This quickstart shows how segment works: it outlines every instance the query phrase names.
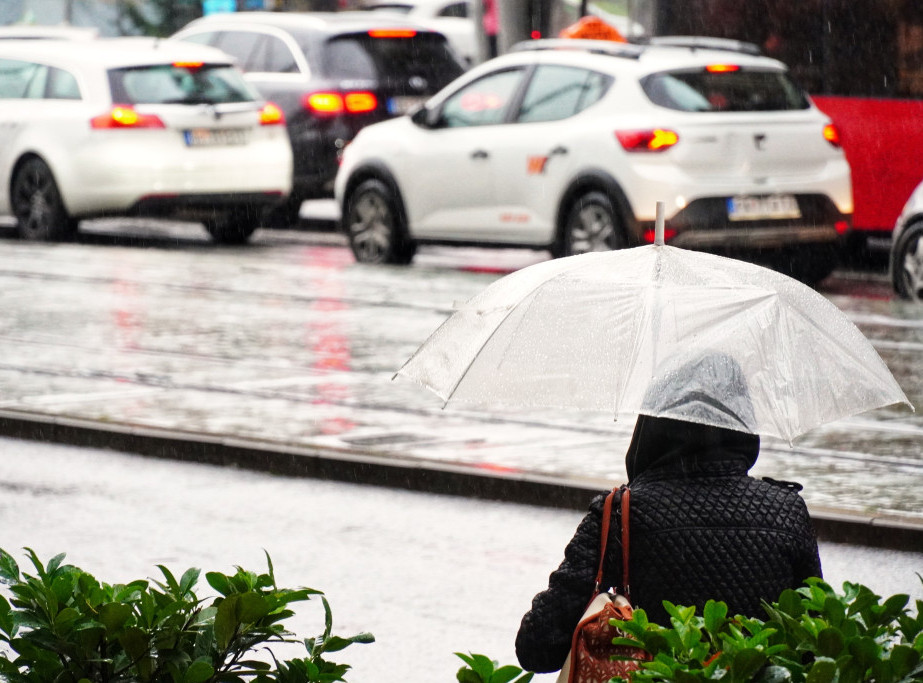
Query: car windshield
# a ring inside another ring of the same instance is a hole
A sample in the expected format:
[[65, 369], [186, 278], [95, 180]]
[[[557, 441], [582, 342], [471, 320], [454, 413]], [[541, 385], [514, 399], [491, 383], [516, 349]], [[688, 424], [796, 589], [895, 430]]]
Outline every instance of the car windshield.
[[795, 110], [806, 109], [810, 106], [804, 94], [784, 72], [749, 70], [730, 67], [730, 70], [714, 70], [678, 71], [653, 74], [641, 80], [642, 89], [653, 103], [667, 108], [691, 112], [723, 112]]
[[257, 96], [235, 68], [227, 65], [169, 64], [160, 64], [109, 70], [109, 79], [113, 101], [128, 104], [164, 104], [168, 103], [215, 104], [256, 101]]
[[463, 69], [451, 52], [441, 35], [429, 33], [418, 33], [410, 37], [373, 37], [367, 34], [340, 36], [329, 40], [323, 52], [323, 71], [327, 77], [341, 79], [399, 80], [404, 81], [413, 76], [421, 77], [431, 84], [441, 87], [463, 73]]

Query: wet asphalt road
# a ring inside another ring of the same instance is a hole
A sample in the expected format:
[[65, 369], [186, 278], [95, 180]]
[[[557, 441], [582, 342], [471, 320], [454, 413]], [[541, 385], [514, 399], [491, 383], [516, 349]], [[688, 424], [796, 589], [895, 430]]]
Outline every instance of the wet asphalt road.
[[[120, 220], [83, 223], [83, 234], [72, 244], [30, 244], [13, 239], [11, 230], [0, 231], [0, 307], [0, 411], [210, 434], [457, 465], [488, 471], [537, 473], [553, 477], [607, 482], [624, 480], [622, 457], [632, 428], [603, 417], [562, 414], [487, 414], [474, 411], [442, 410], [438, 400], [405, 381], [390, 381], [395, 370], [449, 313], [455, 302], [464, 301], [507, 272], [547, 258], [547, 253], [518, 250], [423, 249], [409, 268], [356, 265], [339, 235], [304, 231], [258, 231], [249, 246], [213, 247], [200, 225]], [[920, 414], [896, 407], [846, 419], [810, 433], [794, 445], [766, 440], [754, 474], [801, 481], [811, 506], [923, 519], [923, 427]], [[880, 264], [872, 270], [844, 269], [823, 283], [821, 291], [853, 320], [874, 344], [912, 402], [923, 406], [923, 380], [919, 371], [923, 341], [923, 310], [893, 298]]]

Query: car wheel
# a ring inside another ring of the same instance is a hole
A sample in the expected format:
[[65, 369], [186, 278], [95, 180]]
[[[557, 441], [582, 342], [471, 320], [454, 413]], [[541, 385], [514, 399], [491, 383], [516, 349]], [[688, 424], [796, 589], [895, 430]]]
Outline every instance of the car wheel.
[[23, 239], [34, 240], [60, 240], [72, 237], [77, 229], [77, 222], [68, 215], [51, 170], [42, 159], [34, 158], [25, 162], [17, 171], [11, 186], [11, 199], [12, 209], [18, 223], [18, 232]]
[[221, 244], [238, 245], [246, 243], [255, 231], [257, 227], [257, 216], [253, 215], [247, 209], [231, 211], [222, 215], [218, 215], [204, 222], [206, 228], [215, 243]]
[[555, 257], [569, 256], [583, 253], [614, 250], [626, 246], [623, 229], [618, 216], [611, 201], [607, 195], [598, 191], [591, 191], [579, 196], [569, 210], [562, 233], [553, 251]]
[[839, 264], [840, 258], [840, 249], [835, 245], [806, 245], [795, 251], [790, 251], [783, 256], [776, 269], [783, 273], [808, 285], [814, 287], [831, 274]]
[[923, 300], [923, 221], [910, 224], [906, 227], [893, 247], [892, 256], [892, 283], [895, 291], [901, 298], [910, 300], [919, 301]]
[[394, 193], [385, 183], [374, 179], [362, 182], [350, 195], [346, 203], [344, 226], [352, 250], [357, 261], [363, 263], [383, 263], [405, 265], [411, 263], [417, 247], [407, 236]]

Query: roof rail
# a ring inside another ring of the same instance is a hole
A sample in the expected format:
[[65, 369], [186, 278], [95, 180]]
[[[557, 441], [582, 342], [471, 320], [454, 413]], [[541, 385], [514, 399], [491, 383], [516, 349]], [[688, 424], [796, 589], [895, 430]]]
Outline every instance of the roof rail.
[[748, 54], [758, 56], [762, 54], [759, 47], [754, 43], [732, 39], [697, 36], [678, 36], [634, 37], [630, 39], [631, 43], [641, 45], [678, 47], [694, 49], [721, 50]]
[[572, 50], [632, 59], [638, 59], [644, 50], [644, 46], [627, 43], [606, 40], [576, 39], [564, 38], [566, 39], [541, 39], [524, 41], [517, 43], [510, 48], [509, 52], [517, 52], [547, 50]]

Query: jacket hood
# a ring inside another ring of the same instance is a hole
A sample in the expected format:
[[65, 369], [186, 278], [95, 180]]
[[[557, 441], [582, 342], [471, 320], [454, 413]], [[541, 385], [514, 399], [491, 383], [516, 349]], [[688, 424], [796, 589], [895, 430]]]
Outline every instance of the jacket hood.
[[755, 420], [745, 377], [737, 361], [725, 353], [707, 352], [693, 358], [651, 385], [642, 404], [642, 414], [638, 417], [626, 457], [626, 466], [629, 482], [643, 472], [654, 470], [666, 470], [683, 475], [698, 474], [745, 473], [756, 463], [761, 440], [753, 431]]

